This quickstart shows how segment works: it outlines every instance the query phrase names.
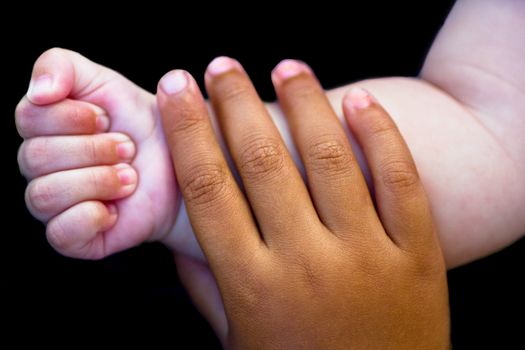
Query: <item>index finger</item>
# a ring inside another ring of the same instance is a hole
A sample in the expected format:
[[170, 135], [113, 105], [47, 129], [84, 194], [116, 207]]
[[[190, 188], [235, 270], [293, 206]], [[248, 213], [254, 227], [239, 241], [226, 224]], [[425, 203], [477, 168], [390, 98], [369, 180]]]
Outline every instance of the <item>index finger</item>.
[[177, 70], [168, 73], [161, 79], [157, 94], [160, 111], [178, 182], [185, 201], [188, 215], [197, 238], [213, 270], [221, 267], [228, 268], [233, 260], [245, 264], [246, 257], [251, 257], [262, 244], [248, 205], [233, 177], [215, 137], [205, 103], [196, 83], [188, 72]]

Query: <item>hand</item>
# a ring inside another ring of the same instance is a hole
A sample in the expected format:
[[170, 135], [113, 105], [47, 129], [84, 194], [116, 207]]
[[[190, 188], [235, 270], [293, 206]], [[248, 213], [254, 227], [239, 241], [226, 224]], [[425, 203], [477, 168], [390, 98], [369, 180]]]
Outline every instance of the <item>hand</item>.
[[[278, 66], [272, 76], [279, 100], [285, 113], [307, 173], [308, 189], [304, 184], [267, 112], [239, 63], [227, 58], [219, 58], [210, 64], [206, 74], [206, 86], [229, 150], [244, 185], [246, 198], [236, 183], [215, 138], [203, 99], [194, 80], [186, 71], [169, 72], [160, 82], [157, 97], [176, 173], [192, 226], [205, 253], [221, 293], [225, 314], [203, 298], [202, 286], [212, 285], [210, 278], [191, 277], [189, 272], [182, 276], [197, 304], [215, 328], [225, 347], [242, 349], [349, 348], [400, 348], [407, 349], [446, 348], [449, 340], [449, 321], [445, 268], [425, 194], [409, 151], [395, 125], [383, 109], [364, 90], [354, 90], [345, 98], [344, 113], [368, 160], [375, 187], [376, 210], [342, 128], [310, 69], [300, 62], [286, 61]], [[202, 277], [202, 266], [181, 259]]]
[[138, 87], [117, 73], [94, 63], [74, 52], [61, 49], [51, 49], [43, 54], [35, 64], [29, 91], [17, 106], [16, 113], [17, 128], [24, 140], [19, 152], [19, 162], [22, 173], [30, 180], [26, 193], [27, 206], [34, 216], [47, 224], [47, 237], [52, 246], [62, 254], [72, 257], [94, 259], [103, 257], [146, 241], [162, 238], [174, 225], [179, 200], [173, 172], [162, 132], [154, 96]]

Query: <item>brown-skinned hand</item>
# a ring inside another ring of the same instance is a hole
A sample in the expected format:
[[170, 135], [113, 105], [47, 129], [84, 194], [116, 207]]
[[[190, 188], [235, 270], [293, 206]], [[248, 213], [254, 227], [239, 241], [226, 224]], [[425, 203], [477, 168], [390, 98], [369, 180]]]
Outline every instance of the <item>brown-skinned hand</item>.
[[[159, 84], [157, 98], [176, 174], [193, 229], [208, 260], [213, 277], [206, 275], [207, 267], [179, 256], [181, 276], [197, 305], [215, 329], [225, 348], [234, 349], [443, 349], [449, 346], [449, 318], [446, 271], [429, 206], [412, 157], [399, 131], [385, 110], [365, 90], [355, 89], [345, 97], [343, 109], [350, 128], [363, 149], [373, 178], [375, 193], [371, 196], [343, 129], [310, 68], [299, 61], [284, 61], [274, 70], [272, 77], [282, 110], [285, 114], [307, 174], [306, 186], [248, 77], [237, 61], [224, 57], [213, 60], [205, 74], [206, 87], [230, 154], [242, 181], [243, 191], [238, 185], [217, 142], [204, 100], [193, 78], [185, 71], [173, 71], [165, 75]], [[203, 288], [214, 288], [217, 281], [223, 308], [204, 299]]]

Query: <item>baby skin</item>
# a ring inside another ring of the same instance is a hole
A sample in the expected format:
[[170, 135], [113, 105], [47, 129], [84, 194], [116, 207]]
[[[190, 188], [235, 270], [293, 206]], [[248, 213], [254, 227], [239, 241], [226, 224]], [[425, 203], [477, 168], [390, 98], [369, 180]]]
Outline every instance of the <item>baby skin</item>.
[[[156, 98], [115, 72], [90, 61], [77, 53], [61, 49], [53, 49], [44, 53], [35, 64], [29, 90], [16, 109], [17, 128], [24, 139], [18, 155], [21, 172], [30, 180], [26, 193], [27, 206], [33, 215], [47, 224], [47, 236], [51, 246], [66, 256], [89, 259], [98, 259], [147, 241], [161, 240], [177, 253], [205, 260], [195, 239], [178, 191], [160, 121]], [[395, 120], [412, 153], [428, 197], [447, 266], [457, 266], [493, 252], [518, 239], [525, 231], [525, 217], [519, 213], [525, 203], [524, 158], [525, 141], [521, 135], [525, 129], [525, 92], [520, 87], [525, 85], [525, 49], [522, 44], [525, 33], [525, 27], [521, 19], [525, 13], [524, 2], [484, 0], [479, 2], [458, 1], [430, 51], [419, 78], [386, 78], [363, 81], [355, 84], [371, 92]], [[298, 166], [302, 168], [280, 106], [269, 102], [266, 107]], [[287, 60], [280, 63], [272, 73], [272, 81], [309, 69], [303, 62]], [[330, 103], [342, 119], [342, 98], [351, 85], [326, 92]], [[337, 162], [339, 145], [313, 140], [325, 157]], [[361, 150], [347, 130], [357, 158], [368, 183], [372, 186]], [[244, 86], [223, 86], [227, 98], [234, 100], [243, 95]], [[238, 62], [222, 57], [213, 61], [208, 68], [209, 73]], [[268, 161], [268, 154], [263, 141], [260, 145], [260, 162]], [[402, 172], [397, 181], [407, 181]], [[309, 91], [298, 92], [306, 97]]]

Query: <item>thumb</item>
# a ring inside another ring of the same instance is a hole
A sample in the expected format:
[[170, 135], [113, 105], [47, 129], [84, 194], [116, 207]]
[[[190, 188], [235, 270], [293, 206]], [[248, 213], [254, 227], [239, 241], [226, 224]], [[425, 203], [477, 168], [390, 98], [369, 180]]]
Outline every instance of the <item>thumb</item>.
[[45, 105], [57, 102], [69, 96], [78, 94], [90, 89], [90, 86], [95, 86], [99, 85], [100, 75], [100, 66], [77, 53], [69, 50], [58, 48], [53, 48], [44, 52], [36, 61], [33, 68], [32, 75], [27, 94], [27, 98], [34, 104], [39, 105]]

